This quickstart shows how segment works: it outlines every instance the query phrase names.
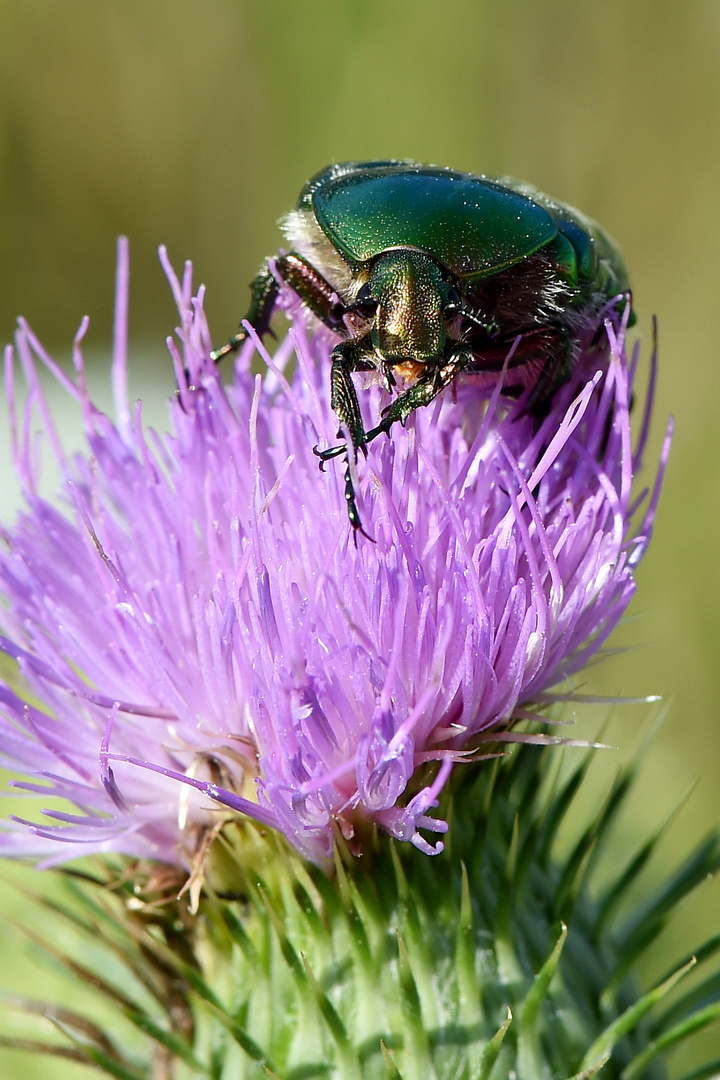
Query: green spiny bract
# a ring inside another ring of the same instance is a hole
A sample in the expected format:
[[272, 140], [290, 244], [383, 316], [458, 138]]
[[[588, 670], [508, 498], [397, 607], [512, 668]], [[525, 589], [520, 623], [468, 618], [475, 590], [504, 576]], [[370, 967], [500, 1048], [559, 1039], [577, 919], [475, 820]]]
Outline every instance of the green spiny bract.
[[[627, 915], [622, 902], [653, 851], [657, 836], [647, 843], [598, 897], [590, 894], [587, 875], [632, 782], [631, 771], [621, 777], [568, 855], [557, 856], [556, 837], [584, 777], [589, 758], [564, 781], [543, 785], [547, 752], [523, 747], [475, 771], [457, 771], [447, 797], [452, 821], [449, 849], [435, 859], [381, 836], [362, 860], [338, 855], [332, 878], [307, 865], [273, 834], [230, 821], [215, 846], [214, 891], [207, 889], [195, 914], [188, 913], [188, 897], [160, 904], [161, 882], [148, 880], [143, 902], [138, 900], [136, 871], [115, 882], [112, 891], [70, 878], [76, 900], [65, 913], [95, 939], [102, 938], [143, 988], [146, 1001], [74, 960], [72, 970], [110, 997], [146, 1041], [129, 1050], [115, 1036], [65, 1010], [58, 1025], [71, 1042], [63, 1052], [124, 1080], [202, 1077], [225, 1080], [278, 1077], [282, 1080], [564, 1080], [600, 1074], [601, 1080], [658, 1080], [665, 1076], [661, 1053], [720, 1014], [717, 972], [682, 998], [680, 990], [665, 998], [693, 964], [692, 957], [643, 995], [632, 976], [637, 959], [660, 932], [679, 900], [720, 863], [720, 848], [713, 834], [655, 896]], [[698, 952], [704, 960], [720, 949], [720, 934]]]

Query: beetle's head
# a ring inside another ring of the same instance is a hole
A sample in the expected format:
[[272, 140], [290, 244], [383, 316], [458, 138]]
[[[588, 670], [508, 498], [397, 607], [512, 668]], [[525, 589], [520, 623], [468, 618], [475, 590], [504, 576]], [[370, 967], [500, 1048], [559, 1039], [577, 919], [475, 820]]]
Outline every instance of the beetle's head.
[[416, 249], [399, 248], [388, 250], [378, 257], [372, 267], [364, 292], [365, 296], [377, 304], [371, 336], [373, 346], [389, 363], [401, 363], [407, 360], [413, 360], [421, 364], [431, 364], [439, 360], [443, 352], [446, 340], [444, 308], [448, 300], [448, 289], [439, 266], [429, 255]]

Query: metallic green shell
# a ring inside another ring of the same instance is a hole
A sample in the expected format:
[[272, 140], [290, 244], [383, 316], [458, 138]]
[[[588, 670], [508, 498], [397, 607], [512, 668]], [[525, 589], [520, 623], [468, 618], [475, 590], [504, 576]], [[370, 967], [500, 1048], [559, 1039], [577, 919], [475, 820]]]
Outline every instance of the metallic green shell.
[[365, 263], [390, 248], [409, 247], [424, 250], [458, 277], [480, 277], [492, 275], [523, 260], [552, 241], [559, 230], [549, 211], [524, 194], [492, 180], [437, 167], [401, 162], [373, 162], [330, 167], [307, 184], [300, 199], [300, 208], [311, 207], [320, 226], [336, 249], [353, 264]]
[[547, 210], [557, 224], [560, 236], [569, 241], [575, 252], [579, 285], [590, 284], [596, 290], [609, 298], [630, 289], [629, 279], [623, 258], [615, 242], [597, 223], [575, 208], [552, 199], [529, 184], [508, 178], [499, 178], [498, 183], [520, 192]]

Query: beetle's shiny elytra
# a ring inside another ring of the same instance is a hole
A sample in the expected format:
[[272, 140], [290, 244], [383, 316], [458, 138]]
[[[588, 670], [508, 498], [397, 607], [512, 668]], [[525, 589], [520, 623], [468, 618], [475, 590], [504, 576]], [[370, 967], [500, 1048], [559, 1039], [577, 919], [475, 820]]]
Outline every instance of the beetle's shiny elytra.
[[[325, 168], [305, 184], [296, 207], [281, 223], [292, 249], [266, 262], [251, 285], [252, 299], [246, 319], [261, 335], [267, 332], [281, 285], [289, 286], [316, 317], [343, 339], [332, 349], [331, 402], [347, 444], [316, 451], [321, 461], [346, 453], [345, 491], [349, 518], [354, 529], [362, 531], [349, 464], [372, 439], [435, 398], [461, 371], [496, 379], [514, 347], [502, 392], [517, 396], [527, 389], [527, 411], [543, 415], [557, 389], [571, 376], [581, 338], [613, 296], [629, 296], [628, 274], [616, 245], [592, 220], [525, 184], [404, 161], [345, 162]], [[365, 431], [352, 372], [377, 372], [390, 393], [401, 378], [403, 386], [375, 427]], [[248, 334], [244, 329], [211, 356], [216, 360], [241, 346]]]

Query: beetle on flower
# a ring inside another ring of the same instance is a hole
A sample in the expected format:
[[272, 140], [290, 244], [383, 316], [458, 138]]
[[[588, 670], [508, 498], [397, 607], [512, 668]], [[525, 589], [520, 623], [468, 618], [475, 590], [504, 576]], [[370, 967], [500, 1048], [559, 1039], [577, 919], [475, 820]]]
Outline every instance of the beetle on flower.
[[[469, 383], [414, 413], [405, 430], [369, 446], [357, 490], [376, 544], [349, 543], [344, 486], [332, 472], [320, 473], [311, 447], [333, 438], [336, 422], [325, 379], [333, 343], [322, 328], [309, 338], [302, 314], [271, 358], [256, 339], [243, 347], [227, 387], [214, 363], [200, 294], [193, 298], [189, 267], [180, 283], [163, 260], [181, 314], [180, 351], [169, 341], [180, 390], [171, 405], [172, 435], [156, 436], [127, 408], [125, 329], [119, 318], [113, 370], [118, 419], [115, 423], [93, 406], [86, 391], [80, 340], [75, 345], [76, 382], [66, 379], [23, 323], [16, 348], [29, 386], [23, 430], [30, 430], [35, 407], [50, 422], [35, 369], [38, 360], [49, 367], [82, 409], [88, 452], [64, 464], [67, 500], [59, 505], [38, 495], [36, 455], [24, 434], [13, 445], [27, 507], [3, 534], [0, 587], [6, 596], [1, 647], [14, 668], [0, 691], [2, 765], [28, 777], [14, 786], [75, 807], [46, 809], [44, 822], [6, 821], [0, 852], [59, 861], [87, 852], [109, 850], [188, 865], [223, 814], [244, 814], [282, 832], [306, 857], [323, 864], [339, 834], [358, 853], [375, 826], [432, 854], [443, 846], [426, 838], [448, 826], [431, 813], [453, 768], [483, 752], [484, 739], [530, 739], [511, 726], [600, 650], [634, 592], [634, 571], [650, 535], [668, 443], [644, 512], [630, 490], [648, 435], [650, 400], [632, 450], [628, 406], [635, 368], [625, 360], [623, 323], [606, 311], [609, 362], [595, 373], [590, 345], [540, 423], [501, 395], [498, 381], [488, 399]], [[127, 310], [127, 248], [120, 247], [118, 310]], [[6, 367], [11, 409], [17, 408], [12, 350]], [[386, 404], [385, 390], [375, 386], [366, 397], [372, 410]], [[268, 365], [262, 377], [249, 370], [256, 349]]]
[[[293, 249], [266, 262], [251, 286], [252, 299], [246, 322], [262, 336], [267, 330], [282, 286], [292, 291], [316, 318], [341, 337], [331, 352], [331, 403], [348, 443], [316, 450], [322, 462], [343, 453], [346, 457], [345, 492], [349, 518], [354, 529], [364, 532], [355, 499], [352, 464], [371, 441], [430, 402], [461, 373], [494, 382], [501, 371], [504, 394], [524, 394], [525, 409], [539, 418], [547, 412], [556, 389], [564, 383], [602, 325], [602, 312], [613, 297], [629, 305], [629, 282], [622, 256], [609, 236], [590, 218], [527, 185], [402, 160], [336, 163], [320, 171], [305, 184], [295, 209], [281, 223]], [[391, 393], [399, 379], [406, 388], [384, 407], [380, 421], [368, 430], [365, 425], [351, 374], [370, 373]], [[212, 355], [217, 360], [242, 346], [249, 332], [243, 325], [237, 335]]]

